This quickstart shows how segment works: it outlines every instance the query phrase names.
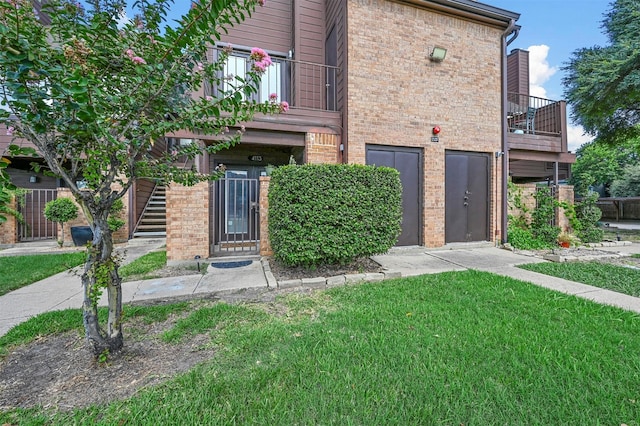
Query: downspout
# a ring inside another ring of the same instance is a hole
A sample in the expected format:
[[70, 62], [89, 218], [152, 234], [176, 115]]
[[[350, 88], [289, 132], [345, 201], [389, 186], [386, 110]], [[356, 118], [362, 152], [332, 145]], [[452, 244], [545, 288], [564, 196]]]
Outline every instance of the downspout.
[[[511, 19], [509, 25], [502, 35], [501, 40], [501, 53], [502, 79], [501, 83], [502, 95], [502, 184], [502, 195], [501, 234], [501, 243], [507, 243], [508, 212], [508, 188], [509, 164], [507, 114], [508, 109], [507, 86], [507, 48], [517, 37], [519, 33], [519, 29], [515, 24], [515, 20]], [[506, 39], [512, 33], [513, 37]]]

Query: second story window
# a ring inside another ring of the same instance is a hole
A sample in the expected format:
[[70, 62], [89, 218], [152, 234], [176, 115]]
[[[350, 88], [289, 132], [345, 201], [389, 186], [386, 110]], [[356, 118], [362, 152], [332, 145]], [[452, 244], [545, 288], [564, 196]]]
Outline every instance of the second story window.
[[[252, 98], [260, 103], [269, 100], [270, 95], [274, 93], [278, 95], [278, 100], [290, 101], [286, 88], [289, 86], [285, 80], [285, 70], [287, 65], [284, 58], [270, 55], [273, 63], [266, 70], [262, 76], [258, 91]], [[245, 79], [251, 66], [251, 61], [249, 58], [249, 52], [235, 51], [228, 57], [223, 69], [224, 76], [233, 76]], [[233, 89], [235, 83], [233, 79], [224, 83], [222, 89], [225, 92]]]

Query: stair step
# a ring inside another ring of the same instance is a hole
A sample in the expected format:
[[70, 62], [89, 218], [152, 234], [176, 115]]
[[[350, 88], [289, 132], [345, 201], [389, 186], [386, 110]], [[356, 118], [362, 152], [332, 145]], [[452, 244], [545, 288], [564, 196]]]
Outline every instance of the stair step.
[[159, 224], [166, 224], [166, 218], [149, 218], [145, 216], [146, 217], [143, 217], [140, 224], [142, 225]]
[[133, 233], [133, 237], [135, 238], [154, 237], [166, 237], [166, 232], [163, 232], [159, 231], [157, 232], [137, 232]]
[[166, 226], [162, 225], [139, 225], [137, 229], [140, 230], [162, 230], [166, 231]]

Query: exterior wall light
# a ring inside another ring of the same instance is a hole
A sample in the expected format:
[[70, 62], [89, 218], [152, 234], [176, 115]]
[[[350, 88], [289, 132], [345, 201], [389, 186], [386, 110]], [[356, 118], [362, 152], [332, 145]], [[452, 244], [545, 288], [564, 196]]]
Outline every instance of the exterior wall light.
[[440, 47], [434, 47], [430, 55], [430, 60], [434, 61], [435, 62], [441, 62], [445, 59], [447, 51], [447, 49]]

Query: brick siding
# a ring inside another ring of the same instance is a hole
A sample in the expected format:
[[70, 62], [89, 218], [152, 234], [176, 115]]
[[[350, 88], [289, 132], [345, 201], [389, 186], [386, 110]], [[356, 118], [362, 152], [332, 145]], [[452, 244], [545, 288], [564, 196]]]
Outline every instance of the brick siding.
[[[7, 245], [14, 244], [18, 242], [18, 224], [17, 219], [13, 216], [8, 214], [4, 214], [7, 220], [4, 223], [0, 224], [0, 244]], [[16, 208], [15, 196], [7, 206], [13, 209], [17, 209]]]
[[[445, 150], [493, 153], [501, 149], [501, 29], [407, 5], [383, 0], [350, 0], [347, 6], [349, 27], [347, 84], [349, 93], [347, 162], [365, 164], [365, 144], [374, 144], [419, 147], [424, 150], [424, 200], [423, 233], [425, 246], [435, 247], [444, 245]], [[499, 199], [494, 188], [500, 188], [501, 163], [490, 171], [492, 178], [490, 193], [492, 204], [490, 211], [491, 235], [499, 231], [500, 209], [495, 207]], [[431, 62], [428, 57], [434, 45], [448, 49], [446, 58], [442, 63]], [[441, 126], [439, 142], [431, 142], [432, 127]]]
[[167, 244], [167, 262], [193, 259], [196, 254], [204, 258], [209, 257], [210, 245], [210, 215], [209, 211], [211, 190], [208, 182], [202, 182], [190, 187], [177, 184], [173, 184], [166, 189], [167, 233], [166, 240]]
[[339, 162], [339, 135], [318, 133], [307, 133], [305, 139], [305, 156], [306, 154], [305, 163], [310, 164], [333, 164]]

